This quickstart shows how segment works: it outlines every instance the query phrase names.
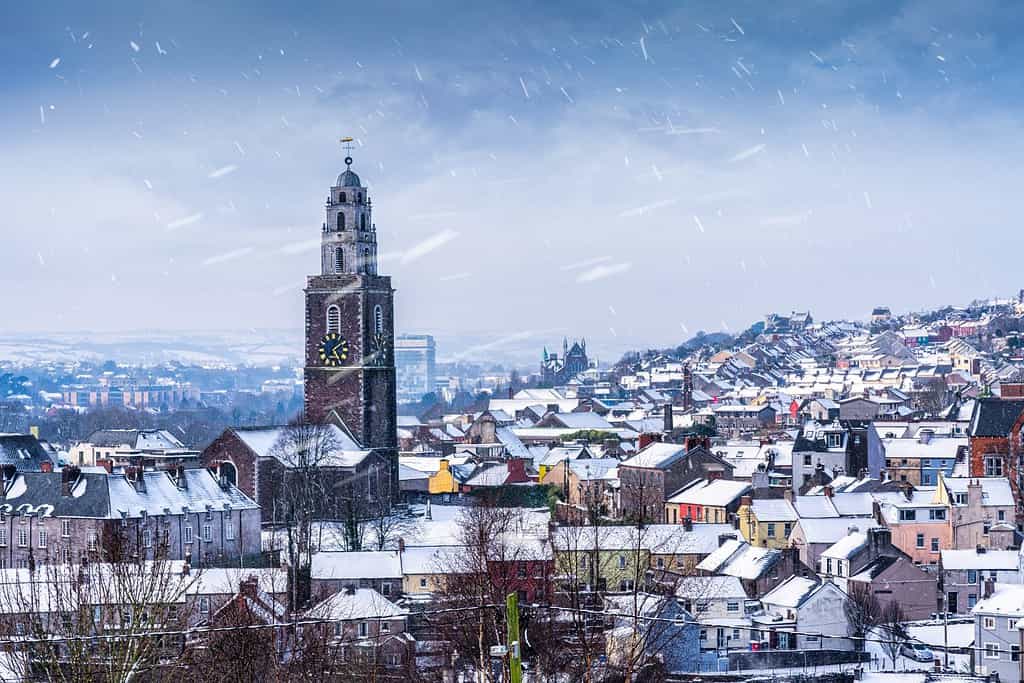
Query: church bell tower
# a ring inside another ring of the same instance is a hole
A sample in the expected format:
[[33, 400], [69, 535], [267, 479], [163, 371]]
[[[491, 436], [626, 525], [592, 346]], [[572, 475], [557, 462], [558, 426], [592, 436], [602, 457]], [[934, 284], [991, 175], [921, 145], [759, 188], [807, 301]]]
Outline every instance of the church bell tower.
[[396, 384], [393, 348], [394, 331], [393, 312], [394, 293], [390, 278], [377, 273], [377, 238], [368, 190], [351, 167], [353, 160], [348, 155], [345, 159], [346, 167], [330, 190], [325, 205], [325, 219], [322, 229], [320, 274], [308, 277], [305, 292], [305, 352], [304, 397], [305, 418], [312, 422], [323, 422], [334, 413], [364, 449], [389, 449], [397, 460], [397, 427]]

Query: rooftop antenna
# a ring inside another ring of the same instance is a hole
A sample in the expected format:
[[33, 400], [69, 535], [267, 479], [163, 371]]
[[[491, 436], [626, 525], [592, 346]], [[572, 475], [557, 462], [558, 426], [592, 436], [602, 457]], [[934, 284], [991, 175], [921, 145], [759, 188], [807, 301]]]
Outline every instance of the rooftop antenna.
[[354, 138], [346, 136], [339, 139], [343, 149], [347, 153], [344, 161], [347, 167], [350, 167], [353, 161], [351, 155], [351, 153], [354, 148], [352, 144], [354, 142]]

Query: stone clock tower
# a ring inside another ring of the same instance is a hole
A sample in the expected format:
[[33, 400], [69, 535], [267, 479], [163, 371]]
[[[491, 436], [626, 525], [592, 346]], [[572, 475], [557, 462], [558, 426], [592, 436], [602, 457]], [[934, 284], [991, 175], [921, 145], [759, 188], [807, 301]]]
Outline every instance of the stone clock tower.
[[325, 207], [326, 219], [322, 227], [321, 274], [308, 277], [305, 292], [305, 418], [313, 422], [323, 422], [333, 411], [364, 449], [390, 449], [397, 458], [396, 383], [393, 348], [393, 292], [390, 278], [377, 273], [377, 240], [369, 196], [358, 175], [351, 170], [352, 157], [345, 157], [346, 168], [330, 191]]

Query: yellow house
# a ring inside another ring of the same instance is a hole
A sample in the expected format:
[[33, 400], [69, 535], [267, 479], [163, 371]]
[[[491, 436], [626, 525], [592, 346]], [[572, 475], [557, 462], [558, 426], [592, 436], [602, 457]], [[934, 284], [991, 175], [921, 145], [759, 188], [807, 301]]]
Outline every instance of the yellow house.
[[451, 558], [450, 553], [459, 553], [461, 546], [419, 546], [417, 547], [404, 547], [400, 553], [401, 557], [403, 581], [403, 591], [406, 595], [417, 596], [428, 596], [442, 589], [447, 576], [451, 574], [453, 566], [457, 566]]
[[788, 547], [790, 533], [799, 520], [799, 516], [790, 501], [783, 499], [763, 499], [751, 500], [749, 496], [744, 496], [737, 511], [740, 531], [746, 540], [753, 546], [779, 549]]
[[452, 456], [444, 457], [422, 456], [407, 456], [403, 455], [399, 459], [400, 464], [428, 475], [428, 494], [437, 494], [458, 493], [459, 486], [451, 470], [452, 466], [464, 464], [470, 456]]

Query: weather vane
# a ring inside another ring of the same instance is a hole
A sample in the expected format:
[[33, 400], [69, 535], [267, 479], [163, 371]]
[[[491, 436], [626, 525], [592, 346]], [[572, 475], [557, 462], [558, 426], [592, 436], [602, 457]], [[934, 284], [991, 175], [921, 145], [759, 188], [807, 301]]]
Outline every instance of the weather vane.
[[344, 150], [346, 151], [346, 156], [344, 160], [347, 166], [351, 166], [352, 162], [351, 151], [354, 149], [352, 144], [355, 138], [345, 136], [347, 137], [341, 137], [340, 141]]

